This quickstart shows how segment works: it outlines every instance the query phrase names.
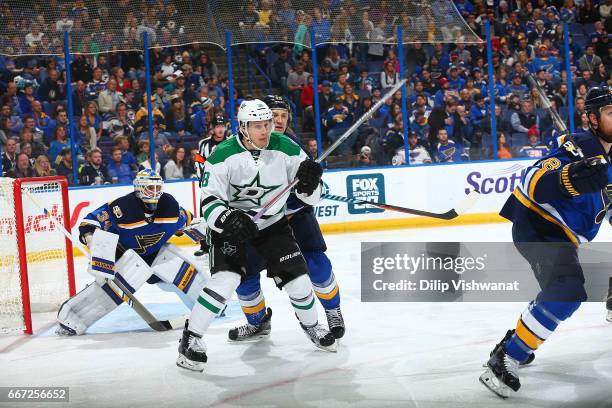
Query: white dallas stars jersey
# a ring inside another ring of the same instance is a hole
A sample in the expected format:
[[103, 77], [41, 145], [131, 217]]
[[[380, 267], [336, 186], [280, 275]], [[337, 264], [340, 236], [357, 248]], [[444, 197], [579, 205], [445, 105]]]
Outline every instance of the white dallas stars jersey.
[[[248, 151], [237, 137], [231, 137], [217, 146], [206, 162], [202, 179], [202, 214], [210, 228], [218, 232], [223, 232], [214, 224], [220, 214], [229, 207], [243, 210], [253, 216], [273, 197], [295, 179], [300, 163], [309, 158], [295, 142], [281, 134], [272, 131], [268, 147], [262, 151]], [[285, 206], [289, 194], [287, 194], [270, 207], [257, 223], [259, 230], [268, 227], [284, 216]], [[310, 196], [296, 194], [301, 200], [310, 205], [316, 204], [320, 198], [320, 187]]]

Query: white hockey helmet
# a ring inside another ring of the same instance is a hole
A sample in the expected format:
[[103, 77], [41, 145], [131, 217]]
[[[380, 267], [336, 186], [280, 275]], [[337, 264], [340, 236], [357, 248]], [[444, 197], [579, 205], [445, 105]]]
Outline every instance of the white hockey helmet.
[[150, 168], [138, 171], [135, 177], [133, 183], [136, 196], [143, 201], [144, 205], [151, 211], [155, 211], [158, 203], [163, 193], [162, 189], [163, 187], [163, 180], [159, 174]]
[[[248, 132], [248, 123], [258, 121], [268, 121], [272, 124], [273, 115], [271, 109], [262, 101], [258, 99], [248, 100], [241, 103], [237, 117], [239, 124], [239, 128], [241, 132], [246, 138], [248, 142], [255, 148], [259, 150], [264, 150], [267, 146], [268, 143], [262, 147], [255, 145]], [[269, 137], [272, 131], [272, 126], [270, 126], [270, 134], [268, 134], [268, 140], [269, 142]]]

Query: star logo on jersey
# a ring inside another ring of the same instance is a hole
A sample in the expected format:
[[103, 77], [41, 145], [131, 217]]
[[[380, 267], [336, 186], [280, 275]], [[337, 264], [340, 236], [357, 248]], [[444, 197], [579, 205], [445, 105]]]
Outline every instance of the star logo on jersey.
[[225, 241], [221, 250], [222, 253], [227, 256], [231, 256], [235, 254], [237, 250], [237, 248], [236, 246], [229, 243], [230, 242]]
[[236, 190], [233, 195], [233, 202], [250, 202], [255, 205], [260, 206], [262, 205], [261, 201], [266, 195], [281, 186], [279, 185], [267, 186], [260, 184], [260, 174], [258, 172], [254, 179], [249, 183], [242, 185], [238, 185], [230, 184]]

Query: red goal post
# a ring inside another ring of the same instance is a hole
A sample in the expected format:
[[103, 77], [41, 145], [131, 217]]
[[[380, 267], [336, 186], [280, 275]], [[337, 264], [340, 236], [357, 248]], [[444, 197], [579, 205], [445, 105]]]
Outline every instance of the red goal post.
[[41, 209], [29, 198], [30, 194], [48, 210], [50, 214], [61, 222], [66, 230], [70, 231], [70, 213], [67, 181], [65, 177], [54, 176], [50, 177], [16, 179], [0, 178], [0, 333], [11, 333], [21, 330], [28, 334], [33, 334], [32, 312], [55, 312], [63, 301], [76, 294], [72, 243], [54, 224], [47, 213]]

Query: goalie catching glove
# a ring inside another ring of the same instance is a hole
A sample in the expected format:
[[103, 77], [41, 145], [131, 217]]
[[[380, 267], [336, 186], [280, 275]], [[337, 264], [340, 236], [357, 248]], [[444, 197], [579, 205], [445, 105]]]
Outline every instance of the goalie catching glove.
[[321, 165], [313, 160], [307, 159], [302, 162], [299, 167], [296, 176], [299, 181], [296, 186], [296, 192], [307, 195], [307, 196], [312, 195], [314, 191], [318, 188], [323, 172]]
[[585, 193], [591, 193], [600, 191], [608, 185], [608, 177], [607, 173], [609, 164], [600, 156], [585, 159], [565, 165], [561, 170], [559, 182], [563, 191], [570, 197], [575, 197]]

